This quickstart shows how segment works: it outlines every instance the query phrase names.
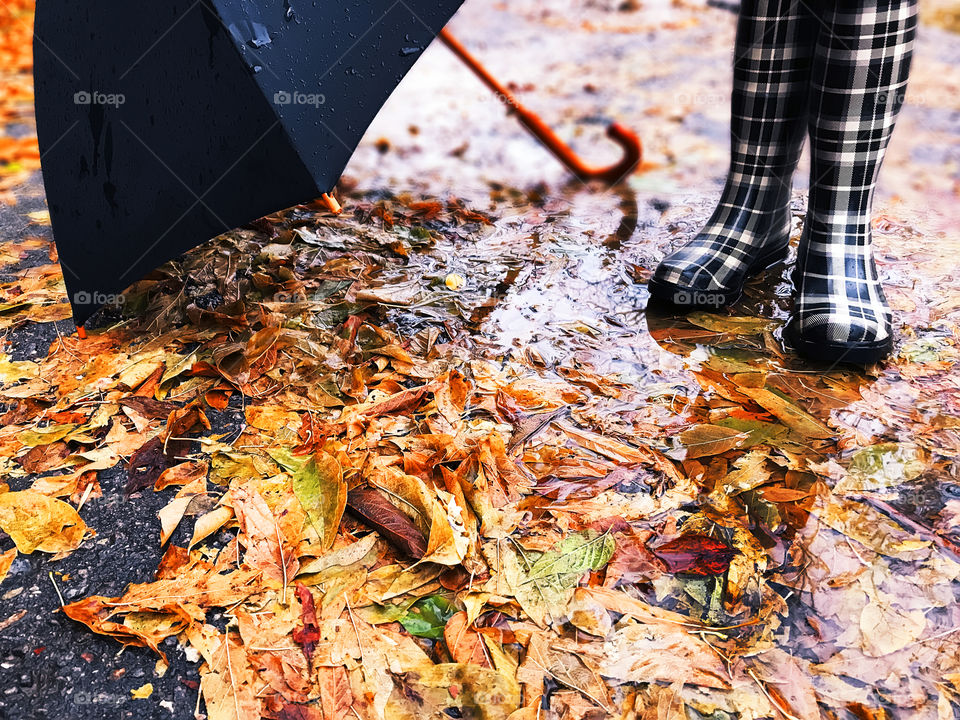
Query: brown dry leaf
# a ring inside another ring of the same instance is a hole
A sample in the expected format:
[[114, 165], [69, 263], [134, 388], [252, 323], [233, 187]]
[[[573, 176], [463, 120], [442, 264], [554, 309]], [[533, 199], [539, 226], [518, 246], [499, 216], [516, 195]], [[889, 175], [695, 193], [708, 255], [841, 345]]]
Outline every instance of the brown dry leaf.
[[656, 624], [646, 623], [632, 623], [621, 628], [609, 637], [596, 657], [601, 674], [622, 683], [634, 682], [641, 678], [647, 681], [657, 681], [671, 684], [679, 681], [687, 684], [719, 689], [730, 688], [730, 676], [723, 662], [717, 654], [707, 643], [692, 636], [682, 627], [661, 622]]
[[605, 607], [595, 599], [586, 588], [576, 588], [567, 607], [567, 613], [570, 623], [579, 629], [589, 634], [600, 637], [606, 637], [612, 629], [613, 623], [609, 613]]
[[209, 468], [209, 464], [204, 461], [188, 461], [165, 469], [157, 479], [154, 488], [155, 490], [159, 491], [173, 485], [187, 485], [196, 481], [197, 479], [206, 478]]
[[317, 670], [318, 676], [317, 682], [320, 690], [319, 704], [323, 709], [323, 720], [345, 720], [345, 718], [350, 717], [354, 699], [349, 677], [345, 667], [341, 666], [334, 667], [322, 667]]
[[218, 644], [213, 650], [208, 671], [201, 676], [201, 692], [203, 696], [209, 720], [258, 720], [262, 717], [258, 692], [263, 684], [250, 664], [246, 653], [241, 643], [235, 640], [231, 632], [221, 636]]
[[194, 527], [194, 531], [189, 546], [191, 548], [221, 528], [227, 523], [234, 518], [234, 513], [233, 508], [225, 505], [222, 505], [198, 518]]
[[37, 550], [49, 553], [71, 552], [79, 546], [86, 532], [86, 525], [74, 508], [66, 503], [31, 490], [15, 492], [0, 493], [0, 528], [10, 536], [21, 553], [29, 554]]
[[412, 520], [427, 538], [427, 547], [421, 560], [447, 565], [457, 565], [463, 561], [470, 544], [465, 524], [465, 514], [453, 495], [437, 488], [430, 488], [420, 478], [397, 472], [386, 472], [375, 478], [375, 485], [387, 491], [390, 497], [399, 499], [413, 514]]
[[608, 689], [597, 670], [580, 650], [586, 643], [566, 643], [546, 633], [538, 632], [531, 636], [524, 661], [517, 672], [517, 679], [527, 687], [527, 692], [534, 696], [542, 692], [544, 676], [578, 692], [596, 707], [610, 714], [613, 708]]
[[[246, 568], [226, 573], [210, 572], [210, 565], [195, 563], [186, 568], [182, 568], [175, 576], [150, 583], [130, 585], [122, 597], [116, 598], [93, 596], [64, 606], [63, 611], [70, 618], [88, 625], [94, 632], [112, 636], [125, 644], [148, 646], [163, 657], [158, 645], [161, 640], [203, 620], [206, 606], [228, 607], [243, 601], [260, 590], [251, 583], [261, 574], [256, 569]], [[127, 616], [133, 616], [128, 624]]]
[[520, 694], [515, 682], [494, 670], [471, 665], [453, 664], [431, 665], [407, 676], [404, 684], [411, 692], [395, 691], [390, 697], [385, 716], [389, 720], [399, 720], [414, 717], [422, 718], [449, 715], [447, 710], [455, 709], [462, 713], [469, 712], [471, 718], [478, 720], [505, 720], [520, 704]]
[[869, 505], [849, 499], [830, 496], [822, 500], [814, 507], [813, 512], [824, 524], [880, 554], [891, 557], [906, 559], [916, 558], [920, 554], [925, 554], [931, 544], [929, 540], [918, 538]]
[[635, 448], [613, 439], [572, 427], [566, 424], [561, 425], [564, 433], [580, 445], [589, 450], [619, 463], [630, 464], [649, 464], [651, 460], [649, 453], [644, 449]]
[[681, 460], [705, 457], [720, 454], [737, 447], [747, 439], [748, 435], [730, 428], [714, 425], [703, 424], [694, 427], [681, 433], [678, 437], [681, 446], [667, 454], [671, 457]]
[[357, 487], [348, 493], [348, 505], [353, 513], [359, 517], [368, 525], [379, 533], [405, 556], [419, 560], [423, 557], [427, 549], [426, 539], [416, 524], [381, 492], [370, 487]]

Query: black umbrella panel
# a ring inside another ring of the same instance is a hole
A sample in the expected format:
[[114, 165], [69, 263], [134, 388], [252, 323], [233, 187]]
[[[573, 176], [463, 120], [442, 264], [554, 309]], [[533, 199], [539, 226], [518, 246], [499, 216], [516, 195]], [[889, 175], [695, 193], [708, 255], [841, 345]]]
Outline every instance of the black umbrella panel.
[[39, 0], [35, 20], [35, 88], [37, 124], [45, 187], [55, 239], [76, 324], [82, 325], [102, 304], [154, 268], [210, 238], [271, 212], [315, 199], [333, 188], [369, 124], [418, 57], [459, 7], [463, 0], [389, 0], [290, 2], [286, 0], [161, 0], [145, 3], [120, 3], [104, 0]]

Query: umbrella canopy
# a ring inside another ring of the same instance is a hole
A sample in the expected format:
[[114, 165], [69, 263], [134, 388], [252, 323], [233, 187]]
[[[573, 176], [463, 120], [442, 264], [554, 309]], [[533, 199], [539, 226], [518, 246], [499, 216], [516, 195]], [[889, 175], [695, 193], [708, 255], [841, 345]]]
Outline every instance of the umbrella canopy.
[[37, 124], [44, 180], [53, 230], [75, 320], [80, 326], [102, 305], [150, 270], [208, 239], [271, 212], [317, 198], [334, 186], [361, 138], [383, 103], [464, 0], [367, 0], [360, 2], [265, 0], [161, 0], [145, 3], [118, 3], [105, 0], [39, 0], [35, 20], [35, 87]]

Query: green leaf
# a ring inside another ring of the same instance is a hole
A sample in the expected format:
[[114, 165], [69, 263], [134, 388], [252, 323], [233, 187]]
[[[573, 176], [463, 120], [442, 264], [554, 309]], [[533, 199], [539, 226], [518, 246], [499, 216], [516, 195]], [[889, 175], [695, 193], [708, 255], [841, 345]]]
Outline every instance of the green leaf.
[[289, 449], [283, 448], [271, 448], [267, 451], [276, 464], [288, 472], [293, 473], [298, 473], [310, 458], [293, 455]]
[[835, 488], [836, 493], [853, 493], [895, 487], [915, 479], [926, 470], [928, 459], [922, 449], [913, 444], [889, 442], [872, 445], [858, 450], [851, 455], [848, 467], [848, 474], [839, 481]]
[[713, 424], [733, 429], [749, 436], [741, 443], [740, 448], [747, 449], [759, 444], [773, 444], [771, 443], [789, 431], [784, 425], [754, 420], [727, 417], [719, 420]]
[[540, 626], [551, 624], [564, 615], [571, 594], [585, 572], [600, 569], [608, 563], [614, 552], [616, 545], [612, 535], [586, 531], [571, 535], [560, 542], [552, 549], [544, 553], [526, 551], [514, 543], [502, 547], [499, 556], [503, 575], [513, 595], [530, 618]]
[[537, 559], [529, 570], [527, 582], [548, 578], [556, 578], [562, 585], [571, 587], [575, 586], [581, 575], [590, 570], [599, 570], [608, 563], [616, 548], [615, 540], [608, 534], [599, 534], [594, 531], [586, 531], [569, 536], [561, 541], [551, 550], [546, 552]]
[[447, 621], [458, 611], [444, 596], [435, 595], [418, 600], [399, 621], [410, 634], [420, 637], [432, 639], [438, 639], [442, 638]]
[[326, 549], [332, 548], [346, 505], [348, 488], [342, 477], [342, 470], [336, 458], [325, 452], [319, 451], [298, 469], [293, 471], [293, 490], [304, 509], [312, 525], [320, 537], [322, 546]]

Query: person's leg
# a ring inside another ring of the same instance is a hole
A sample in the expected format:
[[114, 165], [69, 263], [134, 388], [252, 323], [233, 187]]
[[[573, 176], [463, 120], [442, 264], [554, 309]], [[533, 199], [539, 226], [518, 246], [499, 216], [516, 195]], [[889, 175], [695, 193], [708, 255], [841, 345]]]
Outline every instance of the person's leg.
[[916, 27], [916, 0], [835, 0], [822, 3], [823, 30], [819, 36], [811, 81], [810, 131], [811, 143], [811, 179], [807, 218], [801, 241], [795, 275], [799, 292], [797, 306], [786, 336], [802, 355], [830, 362], [871, 363], [883, 357], [892, 347], [892, 321], [871, 254], [871, 206], [877, 175], [904, 97]]
[[819, 24], [801, 0], [744, 0], [739, 15], [734, 61], [731, 124], [731, 167], [717, 209], [695, 239], [663, 259], [650, 282], [651, 295], [676, 304], [715, 307], [732, 303], [740, 293], [744, 279], [786, 256], [789, 241], [791, 181], [806, 133], [806, 118], [812, 58]]

